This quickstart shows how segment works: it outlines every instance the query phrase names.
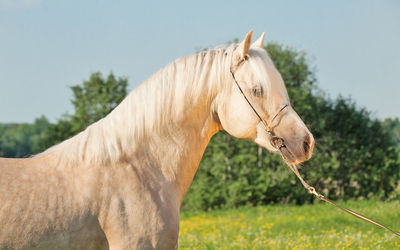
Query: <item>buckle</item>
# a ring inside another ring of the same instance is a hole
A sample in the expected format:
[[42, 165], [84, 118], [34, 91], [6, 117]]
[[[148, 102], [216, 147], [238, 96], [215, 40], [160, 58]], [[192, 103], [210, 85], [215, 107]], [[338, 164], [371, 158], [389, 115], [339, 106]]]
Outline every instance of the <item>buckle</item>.
[[272, 136], [270, 140], [271, 145], [275, 148], [277, 149], [281, 149], [282, 147], [286, 147], [285, 143], [284, 145], [284, 140], [281, 138], [277, 136]]

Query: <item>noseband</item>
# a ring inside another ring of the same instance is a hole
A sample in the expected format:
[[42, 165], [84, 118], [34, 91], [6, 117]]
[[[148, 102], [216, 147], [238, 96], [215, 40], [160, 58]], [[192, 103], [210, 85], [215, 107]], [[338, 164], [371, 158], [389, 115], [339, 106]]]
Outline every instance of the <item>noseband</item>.
[[276, 136], [273, 131], [271, 126], [268, 124], [272, 124], [276, 117], [287, 107], [288, 107], [288, 104], [283, 105], [283, 106], [272, 118], [268, 123], [263, 119], [262, 118], [251, 103], [243, 91], [235, 77], [235, 76], [231, 69], [230, 71], [235, 82], [240, 91], [247, 102], [264, 126], [267, 133], [269, 134], [270, 138], [270, 142], [272, 146], [280, 151], [281, 149], [286, 147], [283, 138]]

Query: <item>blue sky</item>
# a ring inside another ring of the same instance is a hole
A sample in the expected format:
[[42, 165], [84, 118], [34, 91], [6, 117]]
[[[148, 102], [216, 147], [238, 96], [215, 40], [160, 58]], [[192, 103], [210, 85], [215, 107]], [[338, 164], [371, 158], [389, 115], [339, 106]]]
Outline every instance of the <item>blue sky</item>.
[[0, 0], [0, 122], [31, 122], [37, 117], [44, 115], [55, 122], [62, 114], [73, 111], [70, 103], [71, 93], [68, 87], [82, 82], [93, 72], [100, 71], [107, 75], [111, 70], [118, 76], [128, 76], [131, 90], [165, 65], [179, 57], [194, 53], [199, 47], [220, 45], [234, 38], [241, 38], [250, 30], [254, 30], [257, 37], [265, 30], [267, 41], [275, 41], [307, 52], [311, 64], [316, 70], [319, 86], [333, 98], [340, 94], [353, 97], [359, 105], [367, 108], [380, 118], [400, 116], [400, 79], [400, 1], [207, 1], [115, 1], [93, 0], [78, 1], [42, 0]]

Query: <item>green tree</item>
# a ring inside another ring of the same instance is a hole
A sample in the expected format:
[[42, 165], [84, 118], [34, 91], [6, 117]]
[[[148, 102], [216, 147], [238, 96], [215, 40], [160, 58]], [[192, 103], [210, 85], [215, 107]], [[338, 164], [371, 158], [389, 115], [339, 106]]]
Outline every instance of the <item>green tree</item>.
[[75, 85], [71, 87], [73, 94], [72, 102], [74, 109], [74, 113], [70, 115], [66, 114], [55, 124], [49, 126], [43, 149], [53, 145], [66, 139], [85, 129], [89, 125], [99, 120], [104, 117], [109, 113], [124, 99], [127, 94], [127, 90], [128, 82], [127, 78], [122, 77], [116, 78], [112, 72], [105, 79], [99, 71], [91, 75], [89, 79], [85, 81], [80, 85]]
[[73, 95], [72, 103], [76, 112], [69, 117], [72, 124], [72, 132], [76, 133], [81, 131], [91, 124], [106, 116], [110, 112], [124, 99], [127, 94], [127, 90], [128, 80], [125, 78], [117, 78], [111, 73], [105, 78], [102, 77], [101, 73], [98, 72], [91, 75], [89, 80], [84, 81], [82, 85], [76, 85], [71, 87]]
[[45, 136], [47, 130], [50, 125], [49, 121], [43, 115], [39, 118], [35, 119], [33, 124], [24, 123], [20, 124], [0, 124], [0, 156], [5, 157], [27, 157], [31, 155], [35, 154], [41, 151], [43, 140]]
[[[370, 113], [362, 108], [358, 108], [353, 101], [339, 96], [336, 100], [331, 100], [318, 88], [315, 76], [310, 66], [305, 53], [274, 43], [269, 43], [265, 48], [285, 81], [293, 106], [312, 132], [316, 140], [316, 145], [312, 159], [301, 166], [303, 175], [307, 181], [330, 198], [335, 199], [345, 199], [357, 197], [369, 197], [374, 196], [385, 199], [399, 186], [399, 154], [395, 144], [388, 130], [379, 120], [371, 118]], [[244, 205], [252, 205], [267, 204], [279, 202], [301, 204], [305, 202], [313, 202], [313, 197], [308, 194], [278, 155], [266, 153], [264, 149], [259, 149], [254, 143], [244, 140], [233, 138], [223, 131], [213, 137], [204, 155], [193, 183], [183, 204], [183, 209], [202, 209], [229, 208]]]
[[123, 100], [127, 93], [128, 79], [123, 77], [117, 78], [111, 73], [105, 78], [98, 72], [91, 75], [89, 80], [83, 82], [82, 85], [75, 85], [71, 87], [73, 94], [72, 103], [74, 107], [74, 112], [72, 115], [66, 114], [53, 125], [43, 116], [35, 120], [33, 124], [24, 123], [20, 124], [0, 124], [0, 156], [7, 157], [26, 157], [40, 152], [53, 145], [66, 139], [83, 130], [89, 125], [104, 117], [112, 110]]
[[383, 127], [388, 130], [393, 141], [393, 143], [398, 147], [396, 148], [400, 150], [400, 122], [399, 118], [395, 117], [397, 118], [386, 118], [382, 123]]
[[57, 121], [57, 123], [51, 124], [49, 126], [43, 139], [42, 144], [41, 151], [43, 151], [48, 148], [62, 141], [71, 137], [75, 134], [72, 129], [73, 125], [68, 116], [64, 115], [62, 118]]

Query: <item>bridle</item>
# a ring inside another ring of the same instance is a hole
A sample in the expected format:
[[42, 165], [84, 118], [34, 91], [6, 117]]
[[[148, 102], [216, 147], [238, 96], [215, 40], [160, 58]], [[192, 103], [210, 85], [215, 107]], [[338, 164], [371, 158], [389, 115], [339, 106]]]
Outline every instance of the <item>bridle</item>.
[[269, 122], [265, 121], [259, 114], [249, 100], [240, 86], [231, 68], [230, 72], [238, 88], [246, 101], [264, 126], [267, 133], [270, 137], [270, 142], [273, 147], [280, 151], [281, 151], [281, 148], [286, 148], [283, 138], [276, 136], [273, 131], [273, 128], [270, 126], [276, 118], [285, 108], [289, 106], [288, 104], [284, 104], [275, 114]]
[[[385, 226], [376, 221], [365, 216], [343, 207], [326, 198], [325, 196], [317, 192], [316, 189], [303, 180], [295, 164], [288, 164], [289, 167], [298, 178], [302, 184], [309, 193], [313, 195], [317, 198], [330, 204], [335, 206], [344, 211], [358, 218], [389, 231], [399, 237], [400, 237], [400, 233]], [[264, 126], [266, 131], [270, 137], [270, 142], [272, 146], [278, 150], [283, 158], [286, 159], [281, 150], [282, 148], [286, 148], [285, 142], [284, 142], [283, 138], [279, 137], [275, 135], [271, 126], [270, 126], [276, 118], [285, 108], [289, 106], [289, 104], [284, 104], [276, 113], [269, 122], [266, 122], [259, 114], [249, 100], [240, 86], [233, 72], [230, 68], [230, 72], [237, 86], [245, 99], [251, 108]], [[291, 152], [288, 149], [287, 152], [293, 156]]]

